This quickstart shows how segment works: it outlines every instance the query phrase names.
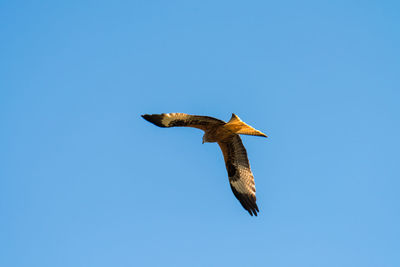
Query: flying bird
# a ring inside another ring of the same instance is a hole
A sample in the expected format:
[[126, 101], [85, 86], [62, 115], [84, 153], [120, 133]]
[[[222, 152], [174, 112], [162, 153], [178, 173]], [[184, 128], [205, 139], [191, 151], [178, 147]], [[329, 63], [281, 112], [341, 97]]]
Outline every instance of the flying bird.
[[251, 171], [245, 147], [243, 145], [239, 134], [267, 137], [266, 135], [243, 122], [239, 117], [233, 114], [230, 120], [226, 123], [223, 121], [212, 117], [192, 115], [181, 113], [162, 113], [164, 114], [141, 115], [144, 119], [160, 127], [193, 127], [204, 131], [203, 143], [210, 142], [217, 142], [221, 149], [223, 154], [231, 188], [235, 196], [244, 208], [248, 211], [251, 216], [256, 215], [259, 210], [256, 201], [254, 177]]

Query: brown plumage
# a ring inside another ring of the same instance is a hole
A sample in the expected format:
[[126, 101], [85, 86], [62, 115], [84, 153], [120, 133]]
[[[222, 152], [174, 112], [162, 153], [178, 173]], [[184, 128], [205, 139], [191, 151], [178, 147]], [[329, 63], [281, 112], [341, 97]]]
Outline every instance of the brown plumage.
[[244, 208], [248, 211], [251, 216], [256, 215], [259, 210], [256, 202], [254, 177], [251, 171], [245, 147], [243, 145], [239, 134], [252, 135], [267, 137], [266, 135], [241, 121], [234, 113], [229, 122], [225, 123], [224, 121], [215, 118], [204, 116], [189, 115], [182, 113], [162, 113], [164, 114], [142, 115], [144, 119], [160, 127], [192, 127], [204, 130], [203, 142], [217, 142], [222, 150], [231, 188], [234, 194]]

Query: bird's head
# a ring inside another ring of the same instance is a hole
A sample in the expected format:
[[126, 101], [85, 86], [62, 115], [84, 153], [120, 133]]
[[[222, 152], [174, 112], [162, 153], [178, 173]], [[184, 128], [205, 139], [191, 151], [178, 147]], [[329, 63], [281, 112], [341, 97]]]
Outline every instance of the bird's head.
[[211, 142], [209, 135], [208, 136], [207, 131], [203, 136], [202, 140], [202, 144]]

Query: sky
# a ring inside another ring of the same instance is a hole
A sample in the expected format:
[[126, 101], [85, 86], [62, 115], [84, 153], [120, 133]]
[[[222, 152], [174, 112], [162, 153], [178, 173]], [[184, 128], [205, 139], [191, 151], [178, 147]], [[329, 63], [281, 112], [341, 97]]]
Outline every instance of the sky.
[[[5, 1], [0, 3], [0, 265], [9, 267], [164, 266], [197, 266], [400, 267], [400, 172], [399, 168], [400, 104], [400, 5], [398, 1], [207, 1]], [[189, 128], [159, 128], [142, 119], [140, 114], [179, 112], [211, 116], [228, 121], [232, 112], [270, 138], [243, 136], [257, 188], [258, 217], [250, 217], [231, 192], [221, 151], [216, 144], [202, 144], [202, 131]]]

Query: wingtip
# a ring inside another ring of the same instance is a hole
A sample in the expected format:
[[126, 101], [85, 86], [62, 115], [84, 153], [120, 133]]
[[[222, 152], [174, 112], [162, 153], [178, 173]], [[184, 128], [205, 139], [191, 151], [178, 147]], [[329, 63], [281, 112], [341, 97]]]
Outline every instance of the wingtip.
[[254, 203], [254, 206], [251, 210], [251, 212], [253, 213], [252, 217], [254, 214], [257, 218], [259, 211], [258, 207], [256, 203]]
[[154, 114], [152, 115], [146, 114], [140, 116], [142, 117], [142, 118], [152, 123], [157, 126], [162, 127], [168, 127], [162, 123], [162, 115]]
[[253, 208], [255, 209], [247, 209], [248, 212], [252, 217], [253, 215], [257, 217], [258, 216], [257, 212], [259, 212], [257, 208]]
[[245, 193], [239, 193], [234, 186], [233, 187], [231, 183], [231, 188], [235, 196], [239, 201], [242, 206], [251, 216], [255, 215], [256, 217], [259, 210], [258, 206], [256, 202], [256, 197]]
[[142, 117], [142, 118], [150, 122], [151, 122], [151, 115], [147, 114], [144, 114], [140, 116]]

